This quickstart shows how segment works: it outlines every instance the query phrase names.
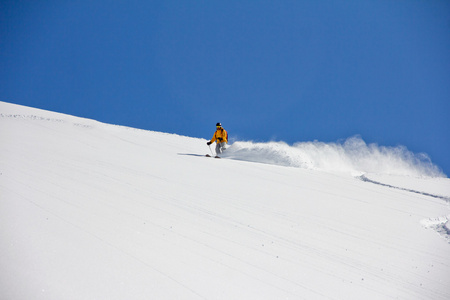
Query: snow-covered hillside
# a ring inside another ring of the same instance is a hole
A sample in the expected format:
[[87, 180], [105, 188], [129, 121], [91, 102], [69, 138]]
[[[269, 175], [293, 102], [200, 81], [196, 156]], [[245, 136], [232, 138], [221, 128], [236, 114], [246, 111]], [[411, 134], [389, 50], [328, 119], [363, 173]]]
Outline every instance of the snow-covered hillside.
[[365, 145], [358, 137], [344, 145], [314, 143], [305, 143], [291, 146], [280, 143], [235, 142], [227, 151], [223, 160], [203, 157], [209, 151], [206, 140], [105, 124], [81, 118], [0, 102], [0, 299], [450, 299], [450, 244], [448, 222], [449, 217], [450, 181], [432, 164], [405, 150]]

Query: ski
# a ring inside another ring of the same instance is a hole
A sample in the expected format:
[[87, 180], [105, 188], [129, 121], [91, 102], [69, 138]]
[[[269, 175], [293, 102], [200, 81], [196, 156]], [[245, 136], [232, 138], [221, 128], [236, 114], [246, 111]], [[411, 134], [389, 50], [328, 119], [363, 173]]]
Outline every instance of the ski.
[[[214, 157], [208, 154], [204, 155], [207, 157]], [[213, 158], [220, 158], [222, 157], [216, 156]]]

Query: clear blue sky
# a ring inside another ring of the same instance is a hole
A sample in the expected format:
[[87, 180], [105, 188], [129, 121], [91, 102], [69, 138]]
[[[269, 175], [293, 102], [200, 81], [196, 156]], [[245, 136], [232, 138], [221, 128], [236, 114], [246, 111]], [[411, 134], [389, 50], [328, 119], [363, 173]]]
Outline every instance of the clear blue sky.
[[260, 141], [281, 140], [290, 143], [315, 140], [333, 142], [358, 134], [367, 142], [387, 146], [405, 145], [411, 151], [425, 153], [450, 176], [450, 0], [416, 0], [278, 1], [212, 1], [152, 1], [146, 0], [106, 1], [37, 1], [3, 0], [0, 4], [0, 100], [94, 119], [104, 122], [210, 139], [219, 120], [235, 139]]

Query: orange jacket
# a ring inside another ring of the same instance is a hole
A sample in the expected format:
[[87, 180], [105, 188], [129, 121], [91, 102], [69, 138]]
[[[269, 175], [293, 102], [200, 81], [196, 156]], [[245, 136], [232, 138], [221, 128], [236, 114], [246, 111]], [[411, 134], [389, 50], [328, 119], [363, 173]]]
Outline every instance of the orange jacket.
[[210, 142], [212, 143], [217, 140], [217, 143], [221, 143], [224, 142], [228, 143], [228, 135], [226, 130], [222, 128], [220, 128], [216, 130], [213, 136], [213, 137]]

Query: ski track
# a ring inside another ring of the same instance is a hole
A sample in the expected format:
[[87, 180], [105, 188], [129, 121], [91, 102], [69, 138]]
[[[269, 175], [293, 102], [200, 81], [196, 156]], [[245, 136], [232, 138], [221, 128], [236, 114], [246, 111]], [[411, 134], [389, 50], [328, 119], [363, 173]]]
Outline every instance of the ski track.
[[442, 196], [414, 190], [400, 187], [395, 186], [375, 181], [368, 178], [364, 175], [362, 175], [358, 177], [358, 178], [363, 181], [391, 188], [405, 191], [418, 194], [435, 198], [441, 199], [447, 202], [448, 203], [450, 203], [450, 197]]
[[[426, 228], [430, 228], [434, 230], [450, 243], [450, 228], [449, 221], [450, 215], [446, 216], [434, 217], [421, 220], [420, 223]], [[358, 176], [361, 181], [370, 183], [385, 187], [399, 190], [417, 194], [438, 199], [445, 201], [448, 204], [450, 204], [450, 197], [438, 195], [433, 194], [421, 191], [414, 190], [406, 188], [394, 186], [389, 184], [382, 183], [368, 178], [364, 175]]]

